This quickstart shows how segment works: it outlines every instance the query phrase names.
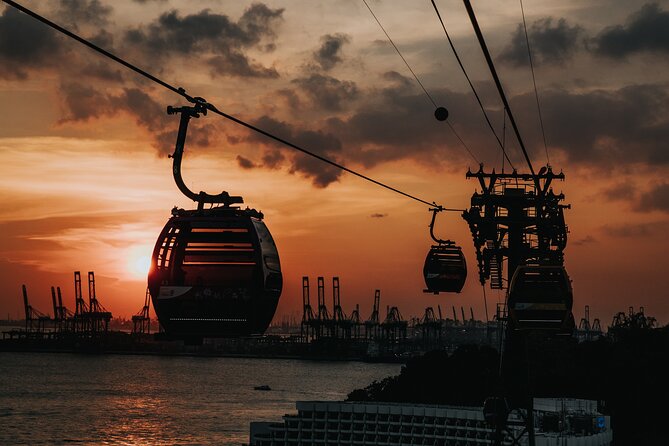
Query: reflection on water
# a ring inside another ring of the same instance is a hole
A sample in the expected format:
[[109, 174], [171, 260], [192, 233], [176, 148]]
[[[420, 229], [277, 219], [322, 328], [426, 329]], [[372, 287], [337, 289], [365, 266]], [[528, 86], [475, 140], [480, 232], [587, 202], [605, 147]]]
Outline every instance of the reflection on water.
[[[280, 420], [281, 415], [294, 411], [295, 400], [339, 400], [354, 388], [399, 372], [399, 365], [343, 362], [315, 362], [291, 360], [134, 356], [90, 356], [65, 354], [0, 353], [0, 445], [29, 444], [49, 445], [70, 443], [128, 445], [186, 445], [237, 444], [247, 443], [249, 422], [253, 420]], [[273, 391], [254, 391], [253, 386], [268, 384]]]

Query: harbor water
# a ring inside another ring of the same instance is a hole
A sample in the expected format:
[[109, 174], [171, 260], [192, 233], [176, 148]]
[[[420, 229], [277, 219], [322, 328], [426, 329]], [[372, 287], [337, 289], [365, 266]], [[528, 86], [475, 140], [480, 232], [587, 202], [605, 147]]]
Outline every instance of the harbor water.
[[[106, 444], [111, 445], [235, 445], [247, 443], [250, 421], [280, 421], [283, 414], [294, 412], [296, 400], [341, 400], [352, 390], [399, 372], [401, 365], [352, 362], [328, 362], [269, 359], [110, 355], [85, 355], [49, 353], [0, 353], [0, 445]], [[270, 391], [255, 390], [254, 386], [270, 386]]]

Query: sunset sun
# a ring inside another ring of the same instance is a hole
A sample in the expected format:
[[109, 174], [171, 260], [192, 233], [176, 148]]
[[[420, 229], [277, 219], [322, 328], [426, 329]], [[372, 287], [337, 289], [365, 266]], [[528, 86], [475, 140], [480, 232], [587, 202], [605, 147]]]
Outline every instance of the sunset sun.
[[145, 247], [140, 248], [133, 248], [128, 252], [125, 267], [126, 272], [134, 279], [141, 280], [146, 279], [150, 266], [150, 251]]

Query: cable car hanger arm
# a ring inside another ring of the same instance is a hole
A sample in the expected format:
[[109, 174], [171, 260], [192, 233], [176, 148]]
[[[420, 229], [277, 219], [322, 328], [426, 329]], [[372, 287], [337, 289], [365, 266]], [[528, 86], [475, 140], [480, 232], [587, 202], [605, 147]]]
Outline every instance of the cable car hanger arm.
[[230, 196], [229, 193], [224, 191], [217, 195], [211, 195], [202, 191], [196, 193], [189, 189], [183, 180], [181, 172], [181, 166], [188, 126], [189, 122], [191, 118], [197, 118], [201, 115], [207, 115], [207, 110], [204, 99], [199, 98], [193, 98], [195, 105], [191, 106], [174, 107], [170, 106], [167, 107], [167, 114], [180, 114], [180, 123], [174, 153], [170, 156], [173, 160], [173, 174], [175, 182], [180, 191], [186, 196], [192, 200], [198, 202], [198, 207], [202, 208], [205, 203], [222, 203], [225, 207], [238, 203], [243, 203], [243, 198], [240, 196]]

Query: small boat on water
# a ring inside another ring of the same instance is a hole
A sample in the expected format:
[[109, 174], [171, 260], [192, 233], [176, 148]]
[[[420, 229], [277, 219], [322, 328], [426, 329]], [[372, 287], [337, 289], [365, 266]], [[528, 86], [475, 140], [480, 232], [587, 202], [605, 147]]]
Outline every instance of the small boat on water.
[[256, 386], [255, 385], [254, 390], [265, 391], [269, 391], [271, 390], [270, 386], [266, 385], [259, 385], [261, 386]]

